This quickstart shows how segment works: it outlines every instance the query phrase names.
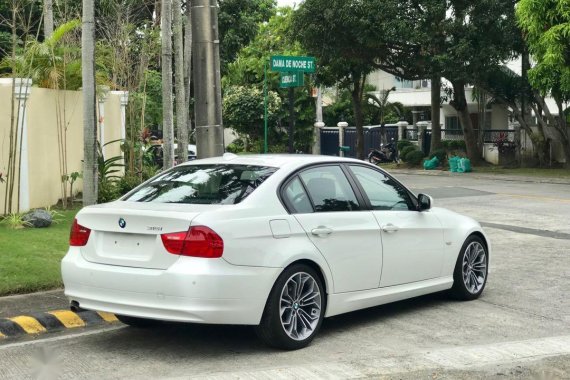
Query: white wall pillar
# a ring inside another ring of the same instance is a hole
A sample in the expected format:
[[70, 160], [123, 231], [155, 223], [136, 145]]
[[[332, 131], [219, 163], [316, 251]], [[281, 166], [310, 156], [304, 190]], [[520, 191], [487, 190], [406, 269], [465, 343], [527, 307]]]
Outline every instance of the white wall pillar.
[[108, 97], [109, 87], [107, 86], [99, 86], [97, 90], [98, 106], [99, 116], [98, 114], [99, 134], [99, 142], [101, 146], [102, 155], [104, 160], [106, 158], [105, 149], [104, 145], [106, 141], [105, 138], [105, 103]]
[[398, 139], [399, 141], [407, 138], [406, 133], [406, 132], [408, 125], [409, 124], [405, 121], [400, 121], [397, 123], [398, 127]]
[[19, 198], [19, 212], [24, 212], [30, 210], [30, 197], [29, 174], [28, 140], [28, 136], [26, 112], [26, 103], [31, 91], [32, 79], [28, 78], [16, 78], [15, 80], [14, 95], [18, 103], [17, 135], [21, 145], [19, 168], [19, 179], [20, 183]]
[[338, 122], [337, 125], [339, 129], [339, 155], [340, 157], [344, 157], [344, 152], [340, 147], [344, 146], [344, 128], [348, 127], [348, 123], [346, 122]]

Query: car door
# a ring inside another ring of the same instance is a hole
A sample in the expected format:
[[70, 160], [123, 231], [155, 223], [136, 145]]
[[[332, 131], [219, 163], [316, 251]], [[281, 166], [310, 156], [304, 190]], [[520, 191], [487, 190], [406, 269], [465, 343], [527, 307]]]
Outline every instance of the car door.
[[418, 212], [411, 195], [405, 187], [392, 178], [379, 171], [369, 167], [357, 165], [350, 165], [350, 170], [369, 204], [381, 230], [383, 250], [383, 268], [379, 286], [384, 287], [420, 281], [440, 277], [443, 260], [444, 245], [442, 224], [430, 210]]
[[338, 293], [377, 288], [382, 266], [382, 250], [380, 230], [373, 214], [364, 207], [361, 194], [356, 193], [340, 165], [327, 165], [307, 169], [290, 179], [283, 187], [282, 196], [285, 202], [312, 242], [325, 258], [333, 276], [334, 292]]

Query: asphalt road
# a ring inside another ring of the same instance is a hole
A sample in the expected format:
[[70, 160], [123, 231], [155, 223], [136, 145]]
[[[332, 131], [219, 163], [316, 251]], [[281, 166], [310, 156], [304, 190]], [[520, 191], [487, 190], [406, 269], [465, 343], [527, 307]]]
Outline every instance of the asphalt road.
[[261, 344], [248, 327], [182, 325], [170, 324], [151, 331], [115, 326], [48, 334], [35, 338], [0, 343], [0, 378], [15, 379], [44, 377], [109, 379], [150, 378], [332, 379], [365, 378], [430, 379], [494, 379], [517, 378], [570, 379], [570, 185], [479, 179], [468, 176], [441, 177], [399, 174], [399, 178], [414, 190], [434, 196], [436, 204], [471, 216], [483, 223], [493, 245], [489, 281], [483, 296], [478, 300], [466, 303], [449, 300], [444, 294], [437, 294], [326, 319], [320, 334], [311, 346], [300, 351], [284, 352], [270, 349]]

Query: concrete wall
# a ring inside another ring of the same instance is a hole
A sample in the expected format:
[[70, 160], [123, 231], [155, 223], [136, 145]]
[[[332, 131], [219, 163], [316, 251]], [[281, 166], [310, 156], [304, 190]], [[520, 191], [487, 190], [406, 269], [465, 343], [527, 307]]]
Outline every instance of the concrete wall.
[[[82, 93], [74, 91], [58, 91], [33, 87], [26, 104], [26, 114], [25, 121], [27, 125], [29, 172], [29, 208], [36, 208], [49, 206], [57, 203], [62, 197], [61, 169], [62, 159], [60, 158], [58, 138], [58, 119], [66, 126], [65, 147], [65, 153], [67, 157], [67, 174], [82, 171], [83, 148], [83, 120]], [[0, 172], [6, 173], [8, 164], [8, 151], [10, 124], [10, 114], [9, 110], [11, 95], [11, 86], [0, 83]], [[104, 104], [105, 142], [120, 139], [122, 125], [120, 96], [116, 94], [109, 94]], [[106, 147], [106, 158], [121, 154], [119, 142]], [[6, 183], [0, 185], [0, 214], [4, 209], [4, 198]], [[74, 185], [74, 192], [82, 190], [82, 181], [80, 178]], [[22, 189], [22, 196], [25, 197], [25, 189]]]

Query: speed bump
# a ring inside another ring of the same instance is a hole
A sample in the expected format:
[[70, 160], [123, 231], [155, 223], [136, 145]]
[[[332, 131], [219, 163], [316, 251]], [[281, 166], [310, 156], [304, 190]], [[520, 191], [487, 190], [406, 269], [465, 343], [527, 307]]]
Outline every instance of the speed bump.
[[119, 321], [114, 314], [94, 311], [80, 311], [76, 312], [68, 310], [56, 310], [43, 313], [32, 313], [29, 315], [25, 315], [8, 318], [0, 318], [0, 340], [7, 338], [28, 334], [38, 334], [66, 329], [85, 327], [113, 323]]

